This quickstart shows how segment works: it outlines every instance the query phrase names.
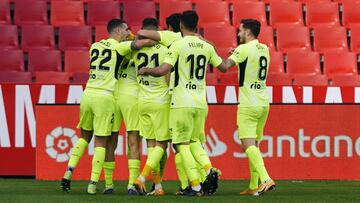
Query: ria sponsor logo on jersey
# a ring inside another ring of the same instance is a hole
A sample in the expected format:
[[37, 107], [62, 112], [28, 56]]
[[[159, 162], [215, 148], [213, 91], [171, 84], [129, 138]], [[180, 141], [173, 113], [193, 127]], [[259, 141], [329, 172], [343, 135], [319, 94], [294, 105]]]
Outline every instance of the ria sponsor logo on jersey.
[[252, 89], [265, 89], [265, 85], [262, 83], [259, 82], [255, 82], [251, 84], [250, 87]]

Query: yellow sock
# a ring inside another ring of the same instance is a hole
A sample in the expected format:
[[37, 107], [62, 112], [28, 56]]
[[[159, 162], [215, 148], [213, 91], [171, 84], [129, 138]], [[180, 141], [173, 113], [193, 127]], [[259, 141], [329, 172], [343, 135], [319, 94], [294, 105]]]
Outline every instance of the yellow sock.
[[147, 160], [146, 164], [142, 172], [141, 171], [141, 176], [143, 176], [145, 178], [149, 175], [152, 170], [159, 165], [161, 159], [164, 153], [164, 151], [161, 147], [157, 146], [156, 146], [148, 157]]
[[175, 156], [175, 164], [177, 172], [178, 177], [181, 185], [181, 188], [184, 189], [189, 186], [189, 184], [187, 176], [184, 168], [182, 162], [180, 153], [176, 153]]
[[115, 167], [115, 163], [114, 161], [112, 162], [104, 162], [103, 167], [104, 171], [105, 185], [107, 187], [112, 187], [113, 185], [113, 174]]
[[190, 146], [188, 145], [179, 145], [178, 147], [182, 162], [186, 172], [186, 174], [190, 181], [191, 186], [196, 186], [200, 185], [200, 178], [196, 167], [196, 163], [194, 158], [190, 150]]
[[160, 161], [160, 174], [162, 180], [164, 173], [164, 171], [167, 160], [168, 157], [166, 152], [165, 151]]
[[260, 177], [261, 182], [263, 182], [270, 178], [265, 167], [262, 156], [260, 150], [255, 146], [249, 146], [245, 152], [246, 153], [248, 157], [250, 162], [251, 162], [258, 173]]
[[201, 163], [196, 162], [197, 169], [200, 176], [200, 182], [206, 181], [205, 180], [207, 175], [205, 170], [204, 169], [200, 164]]
[[206, 172], [206, 173], [210, 173], [209, 172], [212, 167], [212, 165], [208, 156], [206, 152], [203, 148], [200, 142], [194, 142], [190, 144], [190, 148], [191, 152], [193, 155], [196, 161], [203, 167]]
[[128, 161], [129, 173], [129, 177], [128, 188], [133, 187], [134, 182], [136, 178], [140, 175], [140, 160], [136, 159], [129, 159]]
[[258, 183], [259, 179], [259, 176], [255, 168], [251, 162], [250, 161], [249, 159], [249, 166], [250, 174], [249, 189], [254, 190], [258, 188], [259, 184], [258, 185], [259, 181]]
[[71, 156], [68, 163], [68, 167], [75, 168], [83, 154], [88, 145], [88, 143], [85, 139], [81, 138], [77, 141], [77, 142], [75, 146], [72, 149]]
[[94, 182], [98, 182], [101, 172], [103, 164], [105, 159], [105, 155], [106, 151], [104, 147], [96, 147], [95, 146], [94, 153], [92, 161], [92, 167], [91, 178], [90, 180]]
[[160, 164], [157, 164], [155, 168], [154, 167], [152, 172], [153, 174], [153, 181], [155, 184], [159, 184], [161, 181], [161, 173]]

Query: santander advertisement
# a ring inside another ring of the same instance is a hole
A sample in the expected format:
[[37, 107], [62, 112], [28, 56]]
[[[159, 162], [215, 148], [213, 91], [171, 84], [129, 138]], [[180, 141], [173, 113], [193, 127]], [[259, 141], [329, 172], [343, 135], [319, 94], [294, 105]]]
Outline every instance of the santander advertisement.
[[[341, 104], [335, 105], [310, 105], [298, 104], [296, 105], [272, 105], [264, 133], [264, 138], [260, 145], [268, 171], [274, 179], [329, 179], [360, 180], [360, 123], [360, 107], [354, 104], [350, 105]], [[79, 115], [79, 105], [37, 105], [36, 110], [36, 174], [36, 178], [42, 180], [56, 180], [61, 178], [66, 167], [71, 151], [80, 134], [76, 126]], [[244, 179], [249, 177], [248, 166], [248, 161], [245, 154], [240, 147], [236, 126], [236, 105], [210, 105], [206, 126], [207, 141], [204, 145], [205, 150], [209, 153], [214, 166], [220, 168], [223, 174], [222, 179]], [[116, 166], [114, 178], [120, 180], [127, 180], [128, 174], [126, 153], [127, 149], [126, 135], [122, 126], [116, 151]], [[90, 176], [91, 160], [94, 148], [91, 142], [88, 149], [75, 170], [74, 179], [80, 179], [87, 180]], [[165, 179], [177, 179], [173, 156], [173, 151], [169, 147], [168, 152], [169, 156], [165, 171]], [[146, 160], [146, 144], [142, 142], [142, 165]]]

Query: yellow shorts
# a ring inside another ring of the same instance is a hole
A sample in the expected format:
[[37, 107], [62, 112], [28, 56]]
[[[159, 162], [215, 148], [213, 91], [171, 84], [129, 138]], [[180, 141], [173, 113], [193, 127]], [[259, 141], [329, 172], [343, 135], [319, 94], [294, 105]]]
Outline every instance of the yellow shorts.
[[170, 111], [170, 131], [172, 143], [175, 144], [192, 141], [198, 141], [202, 143], [205, 141], [205, 123], [208, 112], [208, 109], [194, 108], [172, 108]]
[[114, 114], [115, 108], [114, 97], [102, 94], [88, 93], [84, 92], [81, 99], [80, 108], [80, 120], [76, 128], [80, 128], [84, 130], [90, 131], [94, 131], [94, 135], [99, 136], [110, 136], [114, 120]]
[[237, 123], [239, 139], [253, 138], [259, 141], [262, 139], [263, 135], [263, 131], [268, 115], [269, 111], [269, 107], [264, 107], [261, 106], [257, 107], [238, 107], [237, 116]]
[[117, 97], [115, 105], [115, 119], [114, 124], [111, 132], [115, 132], [119, 131], [122, 120], [123, 119], [124, 119], [125, 127], [126, 127], [126, 131], [139, 131], [139, 125], [138, 104], [138, 97], [122, 94], [124, 95], [119, 94]]
[[172, 139], [170, 138], [169, 122], [170, 104], [143, 103], [141, 102], [139, 105], [140, 135], [146, 139], [154, 139], [158, 141], [164, 141]]

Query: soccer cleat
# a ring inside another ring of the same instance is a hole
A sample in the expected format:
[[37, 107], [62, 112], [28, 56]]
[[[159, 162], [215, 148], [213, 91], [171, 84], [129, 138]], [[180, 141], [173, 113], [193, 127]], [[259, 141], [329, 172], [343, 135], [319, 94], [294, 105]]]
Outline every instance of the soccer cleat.
[[265, 182], [261, 183], [258, 189], [258, 191], [259, 195], [263, 195], [266, 192], [273, 190], [275, 187], [276, 186], [274, 181], [271, 179], [266, 180]]
[[216, 191], [218, 187], [218, 181], [220, 174], [221, 176], [221, 172], [220, 170], [215, 168], [211, 168], [210, 171], [210, 172], [207, 176], [205, 180], [202, 184], [202, 187], [205, 195], [213, 195]]
[[165, 194], [164, 190], [161, 188], [159, 189], [155, 189], [151, 191], [151, 192], [146, 195], [150, 196], [164, 196]]
[[110, 185], [112, 186], [106, 186], [103, 192], [103, 194], [113, 194], [114, 192], [114, 185]]
[[96, 182], [92, 181], [88, 184], [87, 193], [91, 195], [95, 195], [97, 191], [97, 189]]
[[128, 188], [127, 192], [129, 196], [138, 195], [139, 195], [139, 194], [135, 187], [132, 187]]
[[180, 187], [179, 191], [178, 191], [174, 194], [180, 196], [184, 195], [184, 194], [187, 190], [191, 190], [191, 186], [188, 186], [184, 189], [183, 189]]
[[259, 196], [258, 191], [257, 189], [252, 190], [252, 189], [247, 188], [246, 190], [240, 192], [240, 195], [248, 195]]
[[142, 195], [146, 195], [147, 194], [146, 189], [145, 183], [142, 182], [138, 179], [137, 178], [134, 182], [134, 185], [138, 193], [138, 194]]
[[193, 190], [190, 186], [189, 189], [185, 189], [183, 193], [183, 194], [180, 195], [185, 196], [203, 196], [205, 195], [202, 189], [199, 191], [197, 191]]
[[61, 181], [61, 187], [62, 191], [67, 192], [69, 192], [71, 188], [71, 180], [70, 180], [63, 178]]

